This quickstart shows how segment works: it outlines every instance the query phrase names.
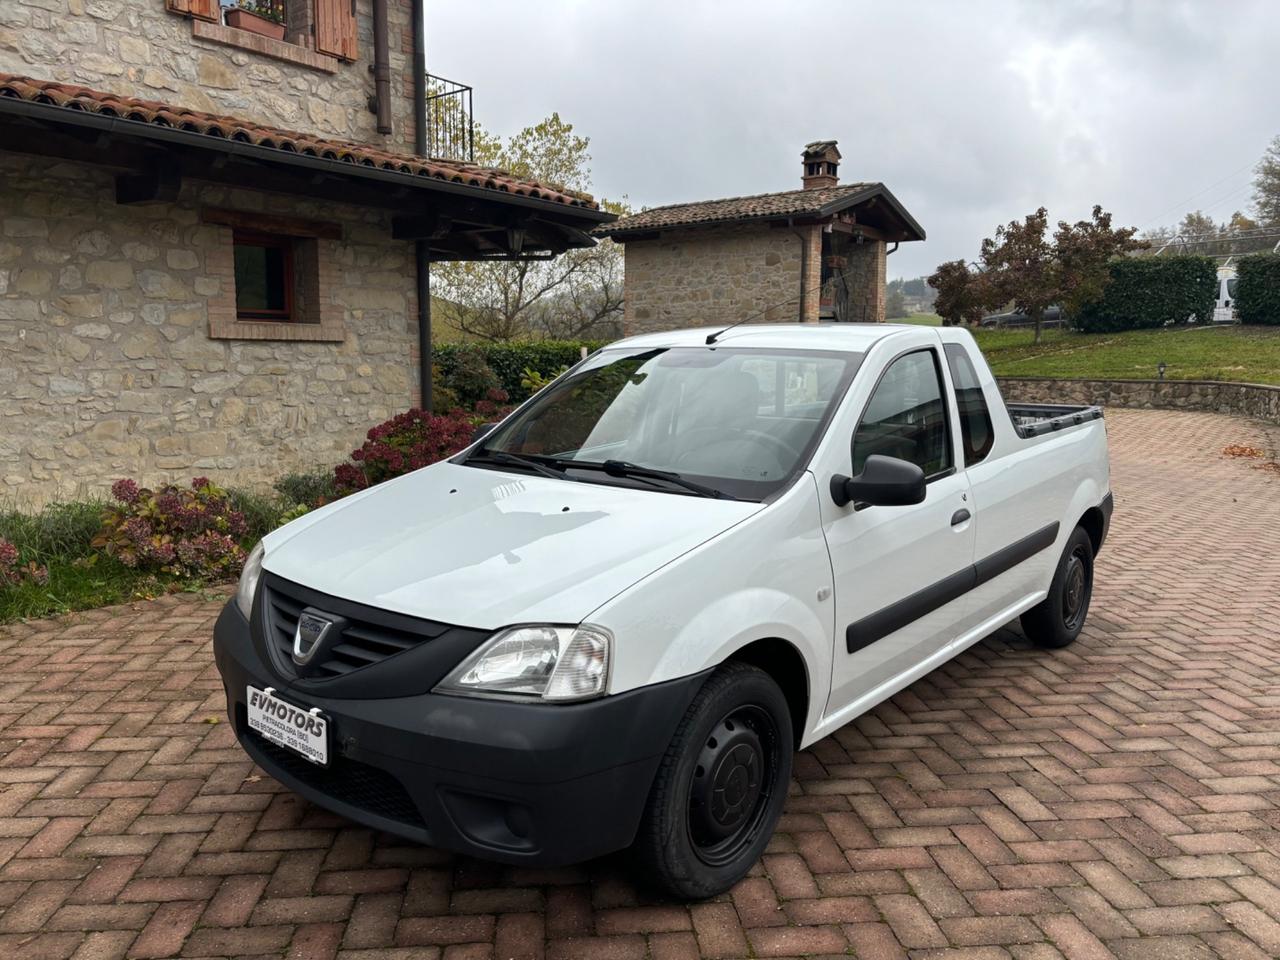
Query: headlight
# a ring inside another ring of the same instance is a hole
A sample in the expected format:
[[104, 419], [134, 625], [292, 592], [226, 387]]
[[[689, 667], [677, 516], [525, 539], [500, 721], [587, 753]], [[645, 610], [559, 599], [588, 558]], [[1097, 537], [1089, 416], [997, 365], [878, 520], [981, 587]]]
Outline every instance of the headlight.
[[261, 574], [264, 549], [260, 541], [251, 551], [246, 560], [238, 585], [235, 597], [236, 604], [246, 619], [250, 618], [255, 591]]
[[540, 699], [546, 701], [575, 701], [604, 695], [607, 686], [612, 635], [602, 627], [584, 624], [577, 627], [541, 625], [508, 628], [496, 634], [463, 661], [435, 688], [436, 692], [505, 699]]

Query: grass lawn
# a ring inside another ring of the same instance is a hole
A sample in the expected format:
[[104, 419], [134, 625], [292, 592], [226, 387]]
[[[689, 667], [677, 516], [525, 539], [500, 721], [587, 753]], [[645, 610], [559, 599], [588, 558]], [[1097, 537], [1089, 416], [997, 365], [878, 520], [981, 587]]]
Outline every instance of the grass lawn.
[[67, 560], [53, 560], [48, 563], [49, 579], [47, 584], [24, 582], [17, 585], [0, 587], [0, 624], [25, 619], [35, 619], [136, 600], [144, 600], [175, 591], [203, 592], [203, 586], [138, 572], [104, 556], [99, 556], [92, 566], [78, 566]]
[[996, 375], [1058, 378], [1155, 379], [1159, 362], [1166, 363], [1166, 379], [1195, 379], [1280, 384], [1280, 327], [1222, 327], [1142, 330], [1108, 334], [1084, 334], [1054, 329], [1045, 331], [1040, 345], [1033, 344], [1030, 330], [978, 330], [975, 336]]

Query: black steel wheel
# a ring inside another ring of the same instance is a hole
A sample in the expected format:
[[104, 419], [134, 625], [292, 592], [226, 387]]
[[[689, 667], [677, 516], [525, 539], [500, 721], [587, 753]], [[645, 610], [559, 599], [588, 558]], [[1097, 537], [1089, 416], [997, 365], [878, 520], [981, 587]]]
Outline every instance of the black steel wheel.
[[1078, 526], [1069, 537], [1045, 599], [1022, 615], [1021, 624], [1027, 637], [1038, 646], [1049, 648], [1065, 647], [1078, 637], [1086, 621], [1092, 595], [1094, 559], [1092, 542], [1085, 530]]
[[755, 841], [765, 820], [772, 787], [768, 771], [776, 769], [779, 744], [776, 724], [766, 710], [754, 705], [747, 705], [734, 710], [717, 724], [701, 746], [690, 785], [687, 815], [690, 841], [699, 859], [711, 866], [722, 866], [733, 862]]
[[771, 837], [784, 802], [791, 771], [793, 740], [790, 712], [785, 696], [770, 676], [752, 665], [732, 662], [719, 667], [693, 699], [659, 767], [634, 848], [651, 881], [667, 893], [683, 899], [699, 899], [722, 893], [744, 876], [760, 856]]

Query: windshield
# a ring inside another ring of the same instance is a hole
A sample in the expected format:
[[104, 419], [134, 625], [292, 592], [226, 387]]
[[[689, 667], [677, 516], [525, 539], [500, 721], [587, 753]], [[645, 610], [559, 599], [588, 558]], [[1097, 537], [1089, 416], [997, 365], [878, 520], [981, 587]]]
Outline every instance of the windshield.
[[[856, 370], [861, 353], [716, 347], [603, 350], [546, 388], [486, 438], [481, 451], [538, 458], [574, 472], [572, 478], [596, 482], [625, 481], [677, 493], [682, 489], [639, 478], [640, 471], [664, 471], [736, 498], [761, 500], [783, 487], [805, 464], [830, 414]], [[614, 466], [608, 473], [575, 468], [574, 463]]]

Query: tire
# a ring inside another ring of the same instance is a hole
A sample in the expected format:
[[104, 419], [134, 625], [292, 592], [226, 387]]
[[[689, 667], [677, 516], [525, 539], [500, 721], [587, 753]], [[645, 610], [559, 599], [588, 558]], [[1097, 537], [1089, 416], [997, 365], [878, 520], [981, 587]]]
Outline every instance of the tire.
[[1021, 624], [1025, 635], [1037, 646], [1044, 648], [1062, 648], [1075, 641], [1083, 628], [1087, 616], [1092, 593], [1094, 560], [1092, 541], [1083, 527], [1076, 527], [1069, 538], [1045, 599], [1022, 615]]
[[727, 891], [751, 869], [769, 842], [784, 804], [791, 775], [794, 740], [789, 706], [780, 688], [766, 672], [745, 663], [729, 662], [717, 669], [694, 697], [660, 762], [632, 852], [652, 885], [679, 899], [704, 899]]

